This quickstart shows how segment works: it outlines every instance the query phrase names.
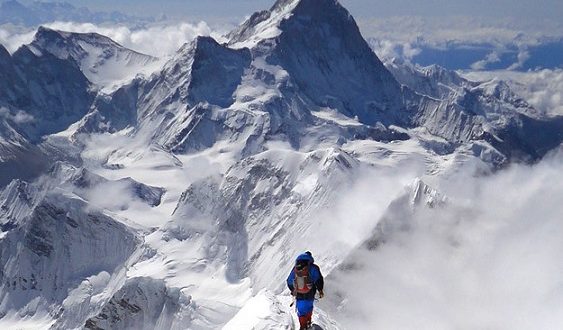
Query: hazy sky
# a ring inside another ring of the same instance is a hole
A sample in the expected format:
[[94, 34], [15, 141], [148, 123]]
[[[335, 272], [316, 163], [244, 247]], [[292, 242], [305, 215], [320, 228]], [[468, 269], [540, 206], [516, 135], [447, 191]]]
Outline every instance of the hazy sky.
[[[483, 16], [516, 17], [532, 20], [540, 20], [545, 18], [556, 19], [563, 17], [563, 0], [391, 0], [339, 0], [342, 4], [350, 10], [353, 15], [359, 18], [366, 17], [381, 17], [411, 15], [424, 16]], [[192, 17], [198, 19], [211, 19], [215, 17], [242, 17], [250, 14], [254, 11], [269, 8], [275, 0], [123, 0], [66, 0], [77, 6], [86, 6], [95, 10], [116, 10], [146, 16], [153, 16], [163, 13], [172, 16]]]

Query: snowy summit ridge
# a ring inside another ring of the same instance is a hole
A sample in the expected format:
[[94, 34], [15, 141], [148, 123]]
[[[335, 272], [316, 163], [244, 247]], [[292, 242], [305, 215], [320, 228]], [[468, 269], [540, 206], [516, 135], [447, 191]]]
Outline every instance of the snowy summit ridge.
[[69, 59], [74, 60], [88, 79], [97, 86], [110, 92], [116, 83], [131, 80], [138, 74], [150, 71], [155, 62], [159, 65], [156, 58], [133, 51], [124, 47], [107, 37], [96, 33], [72, 33], [54, 30], [41, 26], [29, 47], [38, 53], [47, 52], [62, 60]]

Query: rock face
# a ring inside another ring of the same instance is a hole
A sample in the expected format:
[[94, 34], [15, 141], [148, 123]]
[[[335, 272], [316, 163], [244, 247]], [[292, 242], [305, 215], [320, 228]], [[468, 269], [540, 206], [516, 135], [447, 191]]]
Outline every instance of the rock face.
[[[68, 294], [68, 290], [79, 284], [83, 279], [104, 272], [112, 273], [122, 266], [139, 244], [138, 236], [125, 226], [98, 211], [88, 209], [88, 205], [82, 201], [56, 192], [49, 193], [43, 198], [37, 196], [37, 192], [31, 196], [24, 196], [25, 185], [10, 186], [8, 191], [18, 191], [17, 199], [12, 198], [11, 202], [24, 205], [17, 207], [12, 205], [10, 223], [0, 243], [0, 258], [2, 262], [2, 269], [0, 279], [0, 289], [2, 300], [0, 307], [2, 313], [15, 309], [22, 315], [27, 313], [31, 315], [53, 304], [61, 304]], [[90, 258], [95, 255], [99, 257]]]
[[84, 328], [93, 330], [104, 329], [138, 329], [142, 330], [159, 329], [184, 329], [188, 327], [190, 323], [190, 319], [176, 319], [174, 315], [181, 311], [182, 307], [179, 300], [181, 295], [178, 290], [168, 290], [163, 280], [156, 280], [149, 278], [133, 278], [125, 283], [121, 289], [115, 293], [111, 299], [105, 304], [99, 314], [87, 320], [84, 325]]
[[[0, 119], [0, 187], [5, 186], [15, 179], [30, 180], [45, 172], [49, 167], [51, 163], [50, 157], [38, 147], [31, 143], [20, 134], [4, 119]], [[0, 113], [3, 109], [0, 106]]]
[[417, 124], [426, 128], [432, 133], [457, 143], [481, 140], [487, 142], [506, 157], [518, 160], [536, 160], [545, 155], [546, 148], [550, 150], [561, 144], [563, 118], [542, 118], [534, 108], [511, 91], [505, 82], [496, 80], [485, 82], [472, 82], [461, 77], [456, 73], [435, 65], [424, 68], [417, 68], [396, 60], [386, 65], [400, 82], [418, 93], [440, 101], [438, 102], [425, 98], [420, 104], [419, 111], [414, 119]]
[[34, 206], [41, 195], [36, 187], [20, 180], [14, 180], [1, 192], [0, 197], [2, 203], [0, 206], [0, 219], [2, 228], [2, 232], [6, 232], [18, 226], [18, 223], [27, 217], [32, 211]]
[[[11, 115], [11, 123], [25, 137], [35, 143], [42, 136], [64, 130], [71, 124], [79, 120], [87, 113], [95, 95], [90, 90], [90, 83], [73, 60], [65, 59], [60, 59], [51, 54], [38, 51], [34, 46], [23, 46], [12, 55], [10, 59], [2, 60], [9, 65], [4, 66], [2, 74], [6, 71], [7, 79], [3, 82], [8, 85], [0, 90], [0, 106], [4, 106]], [[23, 111], [18, 119], [17, 113]]]
[[147, 204], [152, 207], [160, 205], [163, 196], [166, 191], [164, 188], [146, 185], [128, 177], [116, 180], [109, 180], [84, 168], [76, 168], [70, 165], [58, 161], [50, 170], [48, 177], [41, 180], [44, 186], [43, 189], [47, 189], [57, 187], [63, 187], [86, 200], [90, 199], [93, 190], [102, 193], [112, 193], [116, 192]]

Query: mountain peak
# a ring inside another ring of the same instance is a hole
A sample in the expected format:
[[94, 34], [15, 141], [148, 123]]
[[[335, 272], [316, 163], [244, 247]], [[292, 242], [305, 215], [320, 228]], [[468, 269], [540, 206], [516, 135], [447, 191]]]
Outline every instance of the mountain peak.
[[69, 35], [65, 35], [60, 31], [48, 28], [44, 26], [39, 26], [39, 27], [34, 37], [34, 42], [40, 43], [42, 44], [43, 43], [50, 42], [62, 39], [67, 39], [65, 38]]
[[40, 25], [33, 41], [28, 47], [37, 54], [49, 53], [62, 60], [70, 59], [74, 61], [90, 82], [99, 87], [106, 92], [110, 92], [123, 83], [131, 80], [138, 74], [148, 74], [157, 67], [158, 62], [156, 58], [135, 51], [122, 46], [108, 37], [95, 33], [87, 33], [67, 32], [55, 30]]
[[320, 9], [322, 7], [326, 8], [326, 6], [330, 6], [343, 8], [337, 0], [277, 0], [271, 8], [270, 11], [272, 11], [289, 8], [293, 9], [302, 6], [307, 6], [311, 7], [312, 6]]
[[268, 10], [256, 12], [238, 28], [231, 32], [228, 36], [229, 44], [241, 47], [247, 47], [251, 48], [263, 40], [275, 38], [283, 32], [282, 25], [287, 21], [297, 20], [303, 23], [303, 19], [315, 21], [325, 21], [329, 18], [337, 23], [343, 20], [354, 22], [347, 10], [336, 0], [279, 0]]
[[190, 43], [185, 44], [178, 52], [176, 57], [167, 64], [164, 69], [164, 76], [189, 87], [185, 92], [190, 92], [185, 95], [191, 104], [196, 104], [203, 101], [220, 106], [227, 107], [233, 102], [232, 97], [233, 92], [240, 83], [244, 70], [250, 65], [251, 57], [248, 49], [233, 49], [220, 44], [213, 38], [207, 36], [198, 36]]
[[[396, 101], [401, 92], [399, 84], [377, 57], [362, 36], [357, 24], [348, 11], [335, 0], [278, 0], [270, 10], [256, 13], [237, 29], [230, 34], [230, 46], [234, 48], [248, 47], [255, 50], [260, 49], [257, 53], [267, 53], [269, 63], [278, 64], [286, 70], [303, 93], [318, 106], [336, 109], [345, 115], [353, 118], [357, 116], [360, 122], [371, 125], [379, 121], [385, 124], [396, 124], [402, 116], [399, 112], [400, 105]], [[355, 77], [350, 80], [345, 77]]]
[[35, 46], [45, 46], [49, 44], [61, 46], [67, 43], [72, 43], [80, 40], [92, 44], [103, 46], [109, 46], [117, 48], [124, 48], [120, 44], [105, 36], [94, 32], [90, 33], [67, 32], [53, 29], [44, 26], [40, 26], [35, 34], [33, 42]]
[[323, 12], [316, 11], [318, 10], [323, 9], [331, 11], [344, 11], [347, 13], [349, 12], [340, 4], [338, 0], [278, 0], [272, 7], [272, 11], [279, 9], [285, 9], [289, 8], [294, 11], [299, 11], [305, 9], [309, 10], [314, 9], [316, 14], [323, 14]]

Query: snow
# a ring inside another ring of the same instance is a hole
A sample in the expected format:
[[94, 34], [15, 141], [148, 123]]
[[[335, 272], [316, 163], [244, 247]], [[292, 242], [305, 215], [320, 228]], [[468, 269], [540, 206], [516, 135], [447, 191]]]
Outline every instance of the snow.
[[351, 118], [345, 116], [339, 112], [330, 108], [327, 108], [312, 112], [313, 115], [321, 119], [335, 123], [341, 126], [361, 126], [362, 124], [358, 121]]
[[[230, 46], [234, 48], [252, 48], [262, 41], [275, 38], [281, 34], [281, 30], [279, 29], [279, 25], [282, 21], [291, 17], [293, 9], [299, 4], [299, 0], [292, 0], [283, 5], [274, 7], [273, 10], [269, 11], [269, 17], [266, 19], [253, 26], [253, 32], [250, 38], [232, 43]], [[277, 1], [283, 4], [283, 1]]]
[[127, 49], [103, 36], [91, 33], [72, 33], [53, 30], [40, 26], [33, 43], [29, 47], [37, 56], [41, 56], [43, 52], [48, 52], [63, 60], [70, 58], [75, 60], [86, 77], [104, 93], [109, 94], [139, 75], [148, 76], [162, 67], [165, 61]]
[[278, 301], [274, 294], [265, 290], [263, 290], [248, 301], [244, 306], [222, 329], [227, 330], [252, 329], [260, 330], [261, 329], [293, 329], [292, 325], [293, 321], [287, 308], [282, 307], [282, 302]]
[[144, 76], [149, 76], [163, 66], [165, 60], [157, 60], [148, 56], [144, 56], [140, 54], [121, 52], [110, 58], [106, 58], [103, 50], [98, 47], [85, 42], [77, 42], [88, 55], [87, 57], [83, 58], [81, 62], [82, 70], [86, 77], [93, 83], [100, 88], [103, 93], [109, 94], [132, 80], [139, 75]]
[[[511, 315], [498, 307], [503, 297], [535, 297], [531, 304], [510, 304], [510, 311], [535, 311], [545, 300], [560, 308], [556, 298], [542, 296], [527, 287], [510, 294], [528, 276], [539, 280], [545, 293], [557, 287], [559, 235], [549, 237], [547, 246], [531, 243], [552, 229], [557, 233], [559, 186], [552, 183], [548, 202], [536, 200], [560, 170], [560, 157], [532, 168], [513, 167], [511, 172], [499, 171], [509, 161], [511, 149], [537, 143], [522, 152], [531, 155], [554, 146], [560, 140], [536, 141], [538, 126], [525, 127], [525, 122], [537, 120], [532, 109], [502, 82], [474, 83], [439, 67], [420, 68], [394, 62], [385, 68], [366, 45], [349, 13], [334, 0], [278, 1], [270, 11], [259, 13], [230, 35], [230, 46], [203, 36], [186, 45], [154, 74], [124, 83], [159, 61], [126, 49], [100, 35], [67, 33], [42, 29], [31, 48], [57, 56], [60, 68], [74, 68], [86, 88], [91, 87], [72, 62], [96, 85], [80, 114], [73, 108], [63, 116], [77, 117], [43, 140], [38, 147], [59, 161], [34, 182], [14, 181], [0, 192], [0, 278], [1, 325], [13, 326], [19, 318], [25, 327], [64, 329], [87, 327], [130, 329], [295, 329], [297, 320], [284, 282], [297, 254], [310, 249], [327, 279], [327, 297], [317, 302], [313, 321], [324, 330], [374, 327], [460, 327], [467, 320], [460, 311], [470, 310], [489, 317], [468, 324], [493, 328], [503, 321], [479, 306]], [[517, 260], [510, 250], [526, 256], [527, 268], [500, 284]], [[43, 103], [52, 96], [41, 85], [33, 83], [33, 98]], [[542, 203], [546, 228], [535, 218], [530, 202]], [[475, 296], [480, 283], [487, 283], [493, 303]], [[25, 140], [2, 126], [2, 136], [25, 145]], [[532, 180], [525, 186], [536, 195], [515, 190], [520, 177]], [[546, 136], [557, 131], [558, 121], [545, 121]], [[494, 268], [486, 260], [490, 254], [499, 261]], [[349, 278], [366, 285], [349, 286]], [[69, 47], [56, 46], [61, 37]], [[419, 301], [427, 302], [420, 313]]]
[[314, 174], [313, 174], [300, 181], [293, 189], [293, 191], [304, 196], [311, 194], [314, 190], [317, 184], [318, 180], [318, 176]]
[[4, 317], [0, 320], [0, 326], [4, 329], [30, 330], [40, 330], [47, 329], [54, 324], [55, 321], [47, 315], [40, 316], [38, 315], [31, 317], [22, 317], [15, 314], [9, 314]]
[[551, 70], [546, 69], [524, 72], [511, 71], [507, 70], [491, 71], [477, 71], [463, 72], [463, 76], [469, 79], [477, 81], [488, 81], [501, 79], [507, 83], [514, 92], [524, 98], [538, 110], [549, 116], [563, 115], [563, 98], [561, 93], [563, 82], [563, 70], [559, 69]]

